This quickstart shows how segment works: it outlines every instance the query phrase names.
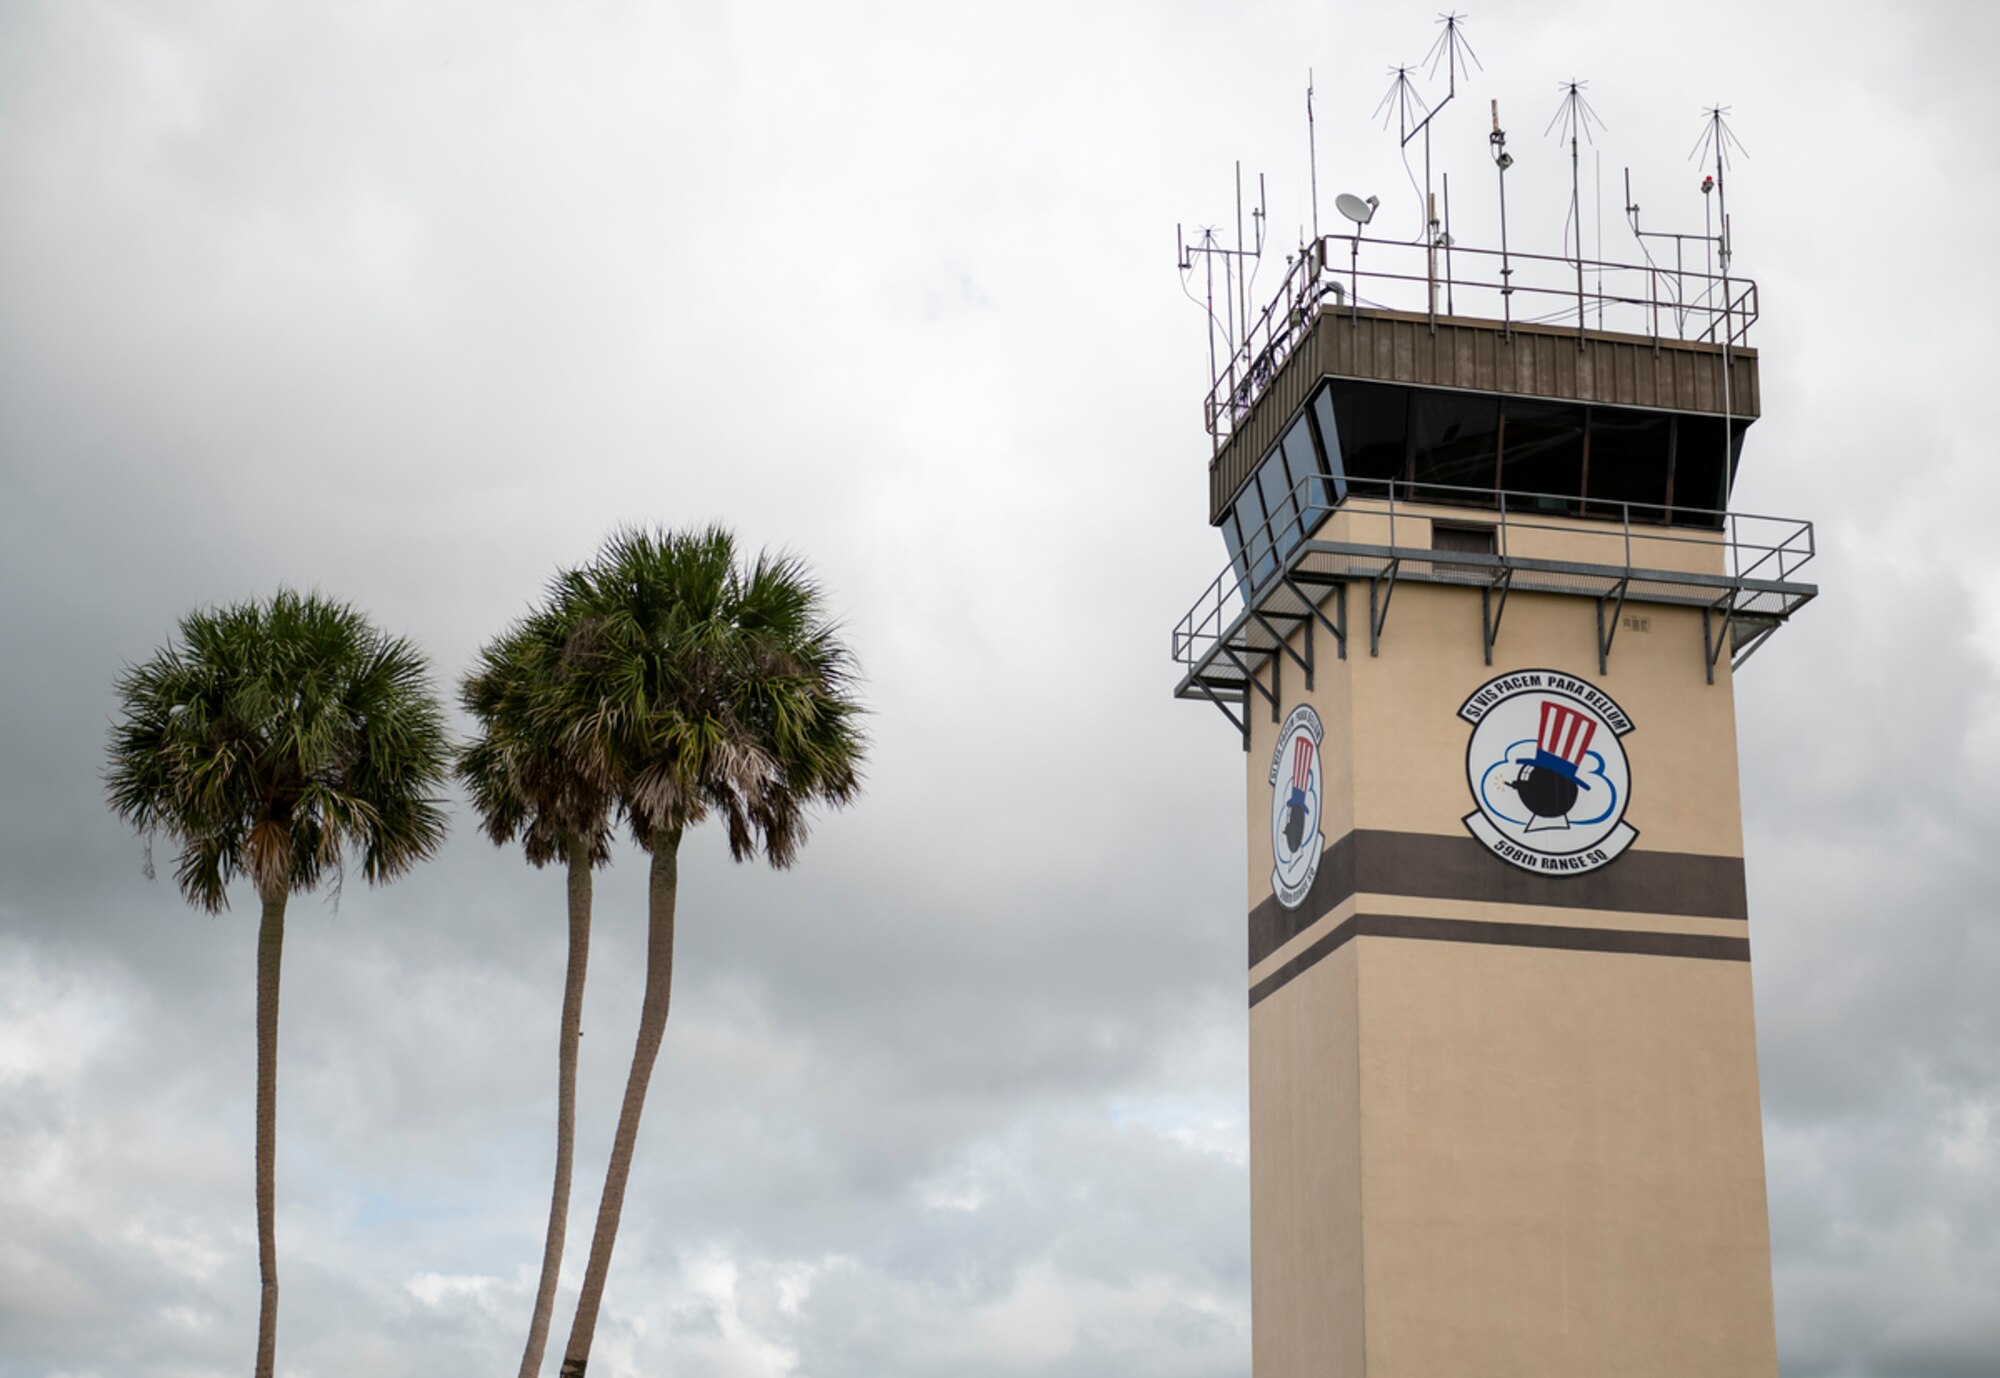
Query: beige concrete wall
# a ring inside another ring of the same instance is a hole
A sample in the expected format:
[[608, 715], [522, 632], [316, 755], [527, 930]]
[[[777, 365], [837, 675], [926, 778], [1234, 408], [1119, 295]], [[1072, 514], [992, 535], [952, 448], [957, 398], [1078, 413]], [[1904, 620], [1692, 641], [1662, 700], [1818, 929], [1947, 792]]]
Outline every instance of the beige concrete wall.
[[1623, 1374], [1663, 1378], [1771, 1378], [1776, 1368], [1760, 1114], [1748, 963], [1363, 938], [1356, 943], [1368, 1378], [1425, 1378], [1446, 1373], [1498, 1378], [1591, 1378]]
[[1620, 626], [1605, 673], [1597, 670], [1595, 603], [1589, 599], [1517, 592], [1507, 601], [1491, 668], [1483, 664], [1478, 594], [1450, 587], [1406, 583], [1394, 591], [1379, 658], [1369, 658], [1363, 641], [1352, 671], [1352, 767], [1356, 826], [1462, 835], [1461, 819], [1473, 806], [1465, 779], [1465, 746], [1471, 729], [1455, 715], [1469, 692], [1509, 668], [1551, 668], [1577, 674], [1612, 695], [1636, 725], [1622, 740], [1633, 770], [1628, 821], [1640, 830], [1639, 850], [1742, 855], [1733, 694], [1726, 663], [1717, 666], [1715, 685], [1704, 681], [1701, 616], [1697, 609], [1628, 603], [1626, 612], [1647, 619], [1647, 632]]
[[[1257, 962], [1253, 985], [1311, 961], [1250, 1009], [1255, 1378], [1354, 1373], [1370, 1378], [1775, 1375], [1768, 1233], [1749, 965], [1744, 961], [1521, 945], [1506, 935], [1521, 929], [1693, 935], [1711, 943], [1748, 933], [1742, 919], [1423, 897], [1420, 883], [1407, 895], [1356, 894]], [[1608, 691], [1636, 724], [1623, 741], [1631, 763], [1634, 851], [1739, 858], [1742, 848], [1732, 692], [1726, 659], [1706, 684], [1698, 611], [1628, 603], [1648, 629], [1620, 627], [1607, 671], [1598, 672], [1592, 601], [1517, 593], [1509, 600], [1491, 668], [1483, 662], [1478, 594], [1468, 589], [1407, 584], [1396, 589], [1378, 658], [1367, 655], [1366, 586], [1349, 589], [1354, 628], [1345, 662], [1321, 638], [1313, 692], [1288, 665], [1279, 713], [1310, 700], [1324, 724], [1322, 830], [1332, 844], [1346, 827], [1463, 838], [1468, 727], [1455, 713], [1471, 690], [1511, 668], [1570, 672]], [[1270, 900], [1270, 705], [1254, 698], [1247, 760], [1248, 901]], [[1455, 941], [1360, 935], [1313, 959], [1357, 913], [1494, 925], [1494, 936]]]
[[1728, 553], [1723, 533], [1695, 528], [1609, 520], [1583, 520], [1518, 510], [1508, 512], [1503, 533], [1498, 512], [1470, 507], [1452, 507], [1355, 496], [1329, 514], [1313, 534], [1315, 540], [1430, 550], [1433, 546], [1433, 523], [1440, 521], [1459, 526], [1495, 526], [1497, 546], [1504, 537], [1504, 552], [1516, 558], [1560, 561], [1698, 574], [1724, 573]]
[[1361, 1141], [1355, 951], [1351, 945], [1294, 981], [1298, 998], [1280, 1002], [1251, 1025], [1252, 1261], [1253, 1371], [1257, 1378], [1364, 1378]]

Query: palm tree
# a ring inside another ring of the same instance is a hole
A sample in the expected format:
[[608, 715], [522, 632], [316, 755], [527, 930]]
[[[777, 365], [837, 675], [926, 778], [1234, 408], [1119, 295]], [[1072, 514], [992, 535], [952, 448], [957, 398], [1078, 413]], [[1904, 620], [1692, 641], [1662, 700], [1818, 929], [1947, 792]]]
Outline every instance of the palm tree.
[[274, 1229], [274, 1147], [280, 964], [287, 899], [331, 878], [337, 888], [350, 852], [371, 884], [388, 881], [434, 851], [445, 835], [446, 815], [434, 792], [443, 782], [448, 756], [442, 711], [428, 682], [425, 660], [409, 641], [384, 636], [348, 605], [282, 589], [271, 601], [198, 611], [180, 620], [179, 637], [143, 664], [127, 666], [116, 683], [124, 714], [112, 727], [105, 778], [111, 808], [146, 838], [150, 876], [152, 840], [162, 832], [178, 849], [175, 877], [187, 902], [213, 914], [227, 908], [230, 882], [248, 879], [263, 905], [256, 957], [256, 1180], [261, 1296], [255, 1374], [266, 1378], [273, 1373], [278, 1289]]
[[852, 687], [851, 657], [824, 611], [819, 589], [793, 557], [763, 553], [747, 568], [739, 565], [732, 535], [714, 527], [680, 532], [621, 531], [562, 591], [574, 623], [570, 643], [572, 719], [566, 737], [615, 796], [633, 836], [650, 856], [647, 960], [641, 1020], [575, 1317], [560, 1372], [563, 1378], [583, 1378], [613, 1249], [650, 1075], [661, 1045], [669, 1010], [679, 846], [685, 833], [713, 813], [721, 817], [736, 861], [761, 853], [775, 867], [790, 865], [807, 835], [807, 807], [818, 801], [842, 806], [856, 797], [865, 743]]
[[536, 610], [481, 650], [477, 666], [462, 680], [460, 702], [477, 720], [480, 734], [461, 751], [457, 767], [487, 834], [502, 847], [519, 837], [528, 861], [538, 868], [560, 859], [567, 869], [568, 953], [559, 1035], [556, 1164], [540, 1277], [519, 1378], [536, 1378], [544, 1357], [564, 1247], [573, 1162], [576, 1084], [581, 1013], [588, 954], [593, 868], [608, 862], [612, 801], [600, 779], [565, 739], [566, 654], [573, 626], [561, 611], [560, 582], [546, 607]]

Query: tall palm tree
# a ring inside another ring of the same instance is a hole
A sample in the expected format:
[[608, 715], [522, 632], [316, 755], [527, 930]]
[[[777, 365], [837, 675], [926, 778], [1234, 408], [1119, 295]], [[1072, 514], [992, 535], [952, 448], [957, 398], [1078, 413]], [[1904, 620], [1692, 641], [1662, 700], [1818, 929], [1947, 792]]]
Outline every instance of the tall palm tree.
[[392, 879], [435, 850], [445, 835], [446, 815], [434, 793], [443, 783], [449, 752], [441, 709], [428, 681], [426, 661], [409, 641], [382, 635], [353, 607], [282, 589], [272, 600], [193, 612], [179, 622], [179, 640], [121, 673], [116, 686], [123, 712], [112, 728], [105, 776], [110, 807], [147, 838], [149, 875], [152, 841], [162, 833], [178, 848], [175, 877], [187, 902], [213, 914], [228, 907], [228, 885], [239, 878], [250, 881], [262, 905], [256, 960], [256, 1185], [261, 1293], [255, 1374], [267, 1378], [273, 1373], [278, 1292], [274, 1227], [276, 1059], [284, 915], [289, 897], [331, 879], [337, 887], [350, 853], [372, 884]]
[[560, 580], [547, 606], [534, 611], [481, 650], [476, 667], [462, 680], [460, 700], [478, 722], [478, 736], [461, 751], [457, 766], [487, 835], [499, 846], [520, 839], [528, 862], [539, 868], [560, 859], [567, 871], [568, 951], [558, 1050], [557, 1152], [540, 1278], [518, 1378], [536, 1378], [544, 1357], [564, 1247], [573, 1162], [576, 1084], [581, 1014], [588, 954], [593, 868], [609, 861], [612, 799], [599, 773], [567, 741], [567, 654], [574, 623], [563, 612]]
[[842, 806], [857, 795], [864, 744], [849, 652], [825, 612], [819, 589], [798, 560], [765, 552], [743, 567], [729, 531], [712, 527], [680, 532], [623, 531], [612, 537], [596, 561], [567, 584], [562, 597], [575, 622], [569, 646], [573, 713], [568, 738], [617, 797], [621, 814], [650, 859], [646, 977], [640, 1024], [583, 1282], [561, 1370], [562, 1378], [583, 1378], [620, 1219], [648, 1083], [668, 1022], [679, 849], [685, 831], [719, 814], [736, 861], [762, 854], [775, 867], [790, 865], [807, 835], [807, 808], [817, 801]]

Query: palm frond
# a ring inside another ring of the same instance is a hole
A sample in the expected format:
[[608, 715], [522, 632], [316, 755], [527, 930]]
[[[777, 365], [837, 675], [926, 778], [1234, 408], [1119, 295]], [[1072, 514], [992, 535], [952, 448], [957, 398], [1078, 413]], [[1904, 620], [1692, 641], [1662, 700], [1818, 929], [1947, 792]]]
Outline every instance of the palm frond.
[[447, 818], [437, 794], [450, 748], [424, 659], [408, 641], [384, 636], [348, 604], [282, 588], [272, 599], [193, 611], [178, 624], [178, 640], [120, 674], [116, 685], [122, 712], [111, 731], [104, 779], [111, 809], [149, 840], [165, 834], [180, 850], [175, 877], [188, 901], [212, 912], [226, 907], [229, 882], [246, 877], [262, 892], [310, 890], [330, 876], [337, 884], [346, 855], [356, 851], [370, 881], [386, 879], [433, 852], [443, 838]]
[[578, 653], [579, 628], [567, 592], [572, 580], [567, 572], [552, 582], [548, 600], [480, 650], [476, 667], [461, 682], [460, 701], [479, 723], [478, 734], [459, 754], [454, 768], [470, 793], [485, 832], [499, 846], [519, 838], [528, 861], [538, 867], [567, 858], [573, 843], [582, 843], [593, 865], [609, 861], [612, 784], [594, 733], [578, 725], [588, 716], [587, 654]]
[[619, 811], [642, 846], [663, 830], [679, 831], [718, 811], [723, 816], [732, 854], [742, 861], [760, 851], [774, 866], [790, 864], [805, 834], [809, 804], [843, 805], [856, 796], [865, 746], [851, 654], [824, 610], [821, 592], [802, 561], [789, 554], [764, 552], [744, 567], [728, 530], [712, 526], [682, 531], [626, 529], [613, 533], [590, 566], [564, 574], [550, 591], [571, 626], [562, 656], [571, 697], [551, 710], [565, 714], [559, 735], [596, 781], [615, 794]]

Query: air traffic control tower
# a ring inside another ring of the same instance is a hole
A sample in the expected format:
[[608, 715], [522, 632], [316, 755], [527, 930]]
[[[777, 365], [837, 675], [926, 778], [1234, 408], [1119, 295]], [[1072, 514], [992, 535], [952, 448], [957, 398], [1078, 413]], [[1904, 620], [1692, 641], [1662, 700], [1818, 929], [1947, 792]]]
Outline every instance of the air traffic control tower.
[[1229, 564], [1172, 633], [1181, 696], [1219, 707], [1245, 749], [1254, 1378], [1774, 1378], [1777, 1369], [1733, 696], [1735, 670], [1817, 591], [1796, 576], [1813, 552], [1811, 524], [1729, 511], [1731, 485], [1759, 404], [1755, 286], [1709, 256], [1702, 271], [1469, 249], [1437, 232], [1415, 245], [1368, 236], [1368, 204], [1343, 196], [1355, 232], [1308, 241], [1268, 309], [1244, 316], [1210, 395], [1209, 521], [1222, 531]]

